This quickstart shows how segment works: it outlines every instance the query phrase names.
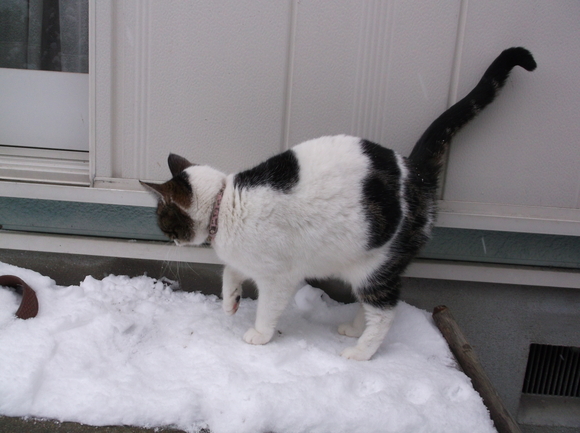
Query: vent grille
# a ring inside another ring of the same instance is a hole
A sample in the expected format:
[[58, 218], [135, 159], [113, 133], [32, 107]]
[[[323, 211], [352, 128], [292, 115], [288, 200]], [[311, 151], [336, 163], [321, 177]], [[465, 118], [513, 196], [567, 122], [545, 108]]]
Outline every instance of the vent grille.
[[531, 344], [522, 393], [531, 394], [570, 397], [580, 397], [580, 348], [572, 347], [535, 344]]

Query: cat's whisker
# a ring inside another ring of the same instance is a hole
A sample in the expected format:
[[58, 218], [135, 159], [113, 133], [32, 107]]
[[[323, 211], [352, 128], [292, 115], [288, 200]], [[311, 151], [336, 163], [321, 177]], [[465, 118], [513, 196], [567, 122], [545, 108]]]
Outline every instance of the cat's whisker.
[[194, 268], [193, 263], [189, 262], [184, 262], [186, 267], [195, 275], [198, 276], [201, 274]]
[[181, 281], [181, 262], [179, 261], [175, 261], [174, 263], [173, 261], [176, 271], [176, 280]]
[[164, 247], [165, 249], [165, 256], [162, 262], [162, 267], [161, 271], [162, 275], [170, 279], [179, 281], [179, 272], [176, 273], [173, 269], [173, 263], [178, 263], [171, 258], [176, 254], [176, 250], [177, 250], [173, 241], [166, 242]]

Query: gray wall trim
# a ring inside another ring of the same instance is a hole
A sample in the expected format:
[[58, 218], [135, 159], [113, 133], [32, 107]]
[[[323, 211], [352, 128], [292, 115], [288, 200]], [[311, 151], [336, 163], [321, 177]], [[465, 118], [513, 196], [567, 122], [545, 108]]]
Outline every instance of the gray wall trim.
[[[55, 200], [41, 200], [29, 198], [0, 197], [0, 224], [4, 230], [24, 232], [44, 233], [155, 241], [167, 241], [157, 226], [155, 211], [150, 207]], [[427, 259], [527, 266], [550, 267], [569, 269], [580, 269], [580, 236], [573, 236], [466, 229], [443, 227], [435, 227], [432, 240], [419, 257]]]

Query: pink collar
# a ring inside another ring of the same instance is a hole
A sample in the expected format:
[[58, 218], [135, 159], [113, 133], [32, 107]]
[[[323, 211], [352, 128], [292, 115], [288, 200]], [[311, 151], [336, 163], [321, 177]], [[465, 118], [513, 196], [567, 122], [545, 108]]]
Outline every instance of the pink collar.
[[218, 220], [220, 207], [225, 187], [225, 185], [219, 192], [216, 197], [211, 215], [209, 229], [209, 235], [207, 241], [211, 244], [216, 236], [218, 229]]

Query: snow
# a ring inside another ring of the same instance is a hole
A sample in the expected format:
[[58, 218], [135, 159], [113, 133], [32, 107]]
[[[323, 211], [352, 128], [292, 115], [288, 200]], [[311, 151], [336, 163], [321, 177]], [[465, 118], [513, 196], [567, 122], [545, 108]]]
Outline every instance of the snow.
[[33, 271], [0, 263], [0, 274], [18, 275], [36, 291], [40, 307], [38, 317], [24, 321], [13, 316], [21, 298], [11, 290], [0, 289], [0, 415], [44, 418], [98, 425], [172, 426], [192, 433], [207, 426], [215, 433], [237, 432], [439, 432], [495, 433], [488, 411], [466, 376], [456, 368], [448, 347], [426, 312], [401, 302], [388, 337], [371, 361], [359, 362], [339, 357], [341, 350], [356, 341], [336, 333], [337, 325], [354, 317], [357, 306], [335, 303], [320, 290], [307, 286], [300, 290], [280, 321], [276, 337], [266, 346], [251, 346], [242, 341], [243, 332], [252, 324], [257, 303], [244, 298], [236, 316], [225, 316], [218, 297], [172, 290], [169, 283], [146, 277], [111, 276], [98, 280], [88, 275], [79, 285], [64, 287]]

